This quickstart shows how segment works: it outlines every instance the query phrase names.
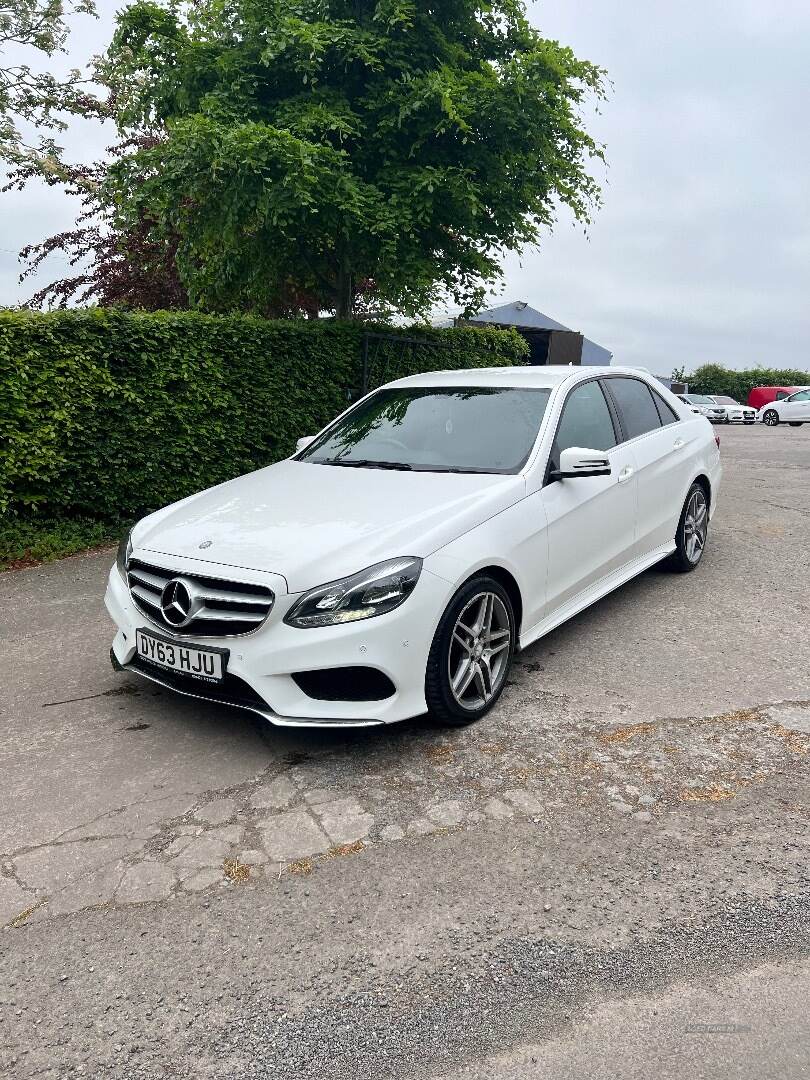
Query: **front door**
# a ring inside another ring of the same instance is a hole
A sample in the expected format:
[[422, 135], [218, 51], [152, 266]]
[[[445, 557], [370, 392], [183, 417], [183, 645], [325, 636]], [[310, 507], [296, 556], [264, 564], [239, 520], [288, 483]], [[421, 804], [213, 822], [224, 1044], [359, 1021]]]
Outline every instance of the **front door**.
[[550, 616], [574, 597], [630, 560], [635, 542], [636, 500], [636, 462], [631, 448], [621, 444], [600, 381], [594, 379], [578, 385], [570, 392], [563, 409], [551, 454], [551, 468], [558, 467], [561, 450], [573, 447], [605, 451], [611, 465], [611, 475], [598, 477], [581, 477], [548, 482], [541, 491], [547, 523], [548, 556], [546, 613]]
[[780, 418], [787, 422], [810, 422], [810, 390], [804, 390], [792, 395], [780, 403], [779, 410]]

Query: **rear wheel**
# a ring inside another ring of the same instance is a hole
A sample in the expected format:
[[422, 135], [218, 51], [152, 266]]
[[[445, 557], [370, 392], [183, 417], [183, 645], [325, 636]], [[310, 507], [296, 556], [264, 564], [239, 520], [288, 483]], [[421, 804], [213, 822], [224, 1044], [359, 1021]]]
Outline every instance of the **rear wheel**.
[[799, 422], [789, 422], [789, 426], [798, 427], [802, 426], [802, 421], [797, 421]]
[[777, 426], [779, 423], [779, 416], [777, 412], [771, 409], [772, 410], [767, 410], [763, 416], [763, 423], [769, 426]]
[[697, 567], [702, 558], [707, 540], [709, 521], [709, 504], [705, 489], [697, 482], [692, 485], [687, 495], [676, 533], [676, 550], [670, 558], [670, 566], [678, 572], [690, 572]]
[[461, 726], [477, 721], [490, 710], [502, 692], [513, 658], [516, 639], [515, 615], [508, 593], [496, 580], [483, 574], [470, 580], [459, 590], [446, 609], [435, 634], [428, 660], [425, 682], [426, 702], [434, 720], [446, 725]]

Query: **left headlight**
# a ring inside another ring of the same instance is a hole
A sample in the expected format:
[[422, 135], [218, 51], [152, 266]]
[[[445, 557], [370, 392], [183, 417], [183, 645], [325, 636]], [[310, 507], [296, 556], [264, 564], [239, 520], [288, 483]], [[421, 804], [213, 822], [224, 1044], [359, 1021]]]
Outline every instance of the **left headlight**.
[[116, 565], [124, 581], [127, 581], [127, 564], [132, 551], [132, 542], [131, 540], [132, 532], [131, 528], [121, 540], [118, 547], [116, 561]]
[[321, 627], [365, 619], [391, 611], [404, 602], [414, 589], [422, 570], [422, 558], [402, 557], [377, 564], [349, 577], [328, 583], [304, 594], [293, 606], [283, 621], [292, 627], [303, 628]]

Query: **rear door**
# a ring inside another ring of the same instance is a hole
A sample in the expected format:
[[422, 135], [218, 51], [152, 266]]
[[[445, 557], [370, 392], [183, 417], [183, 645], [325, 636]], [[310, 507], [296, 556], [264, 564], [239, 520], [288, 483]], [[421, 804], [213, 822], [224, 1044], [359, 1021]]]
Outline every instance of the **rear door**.
[[694, 448], [692, 444], [695, 425], [681, 421], [662, 396], [643, 380], [631, 376], [617, 375], [604, 377], [604, 383], [617, 412], [623, 441], [633, 452], [637, 468], [638, 502], [635, 555], [642, 557], [673, 541], [686, 492], [692, 477]]
[[632, 450], [621, 443], [619, 430], [600, 381], [594, 378], [577, 384], [569, 393], [563, 406], [549, 460], [549, 470], [558, 467], [561, 450], [576, 446], [605, 452], [611, 464], [611, 475], [547, 481], [540, 493], [547, 522], [548, 561], [547, 576], [547, 613], [553, 613], [578, 594], [631, 559], [635, 541], [636, 497], [635, 463]]

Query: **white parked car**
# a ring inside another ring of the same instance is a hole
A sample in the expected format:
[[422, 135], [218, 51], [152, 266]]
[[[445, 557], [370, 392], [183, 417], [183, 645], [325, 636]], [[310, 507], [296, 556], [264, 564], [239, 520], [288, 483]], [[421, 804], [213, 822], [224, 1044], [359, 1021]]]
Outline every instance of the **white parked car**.
[[785, 398], [765, 404], [757, 413], [757, 418], [768, 426], [777, 426], [781, 421], [794, 426], [799, 426], [804, 423], [810, 423], [810, 388], [805, 388]]
[[718, 406], [723, 408], [725, 414], [724, 419], [724, 423], [735, 423], [754, 424], [756, 420], [756, 409], [746, 405], [742, 405], [730, 396], [724, 395], [710, 395], [712, 401]]
[[705, 417], [714, 423], [721, 423], [725, 422], [725, 410], [716, 404], [712, 397], [707, 395], [693, 394], [678, 394], [677, 396], [682, 402], [688, 405], [700, 415]]
[[124, 540], [109, 579], [105, 602], [117, 628], [111, 652], [113, 664], [181, 692], [254, 710], [276, 725], [353, 726], [393, 722], [429, 711], [442, 723], [463, 724], [480, 718], [503, 690], [514, 654], [666, 556], [679, 571], [693, 570], [702, 558], [721, 480], [719, 443], [710, 426], [652, 378], [623, 368], [513, 367], [425, 374], [390, 383], [359, 401], [288, 459], [180, 501], [141, 520]]

